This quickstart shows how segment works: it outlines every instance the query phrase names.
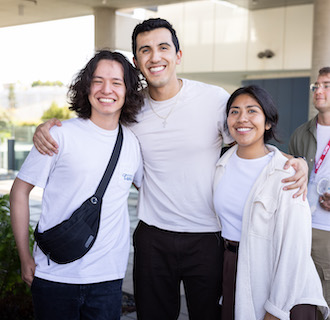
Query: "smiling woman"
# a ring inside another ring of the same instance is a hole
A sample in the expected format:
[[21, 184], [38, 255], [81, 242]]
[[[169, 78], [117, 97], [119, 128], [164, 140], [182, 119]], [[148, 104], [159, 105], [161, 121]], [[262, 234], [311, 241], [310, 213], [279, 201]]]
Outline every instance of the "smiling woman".
[[293, 191], [283, 191], [282, 180], [293, 174], [293, 169], [283, 170], [286, 159], [277, 148], [265, 143], [272, 138], [276, 138], [275, 131], [278, 119], [277, 110], [269, 94], [263, 89], [257, 86], [239, 88], [232, 94], [227, 103], [227, 125], [230, 133], [237, 144], [224, 154], [217, 164], [214, 185], [214, 205], [216, 212], [220, 218], [225, 246], [224, 260], [222, 314], [223, 319], [244, 320], [248, 313], [250, 319], [274, 320], [278, 319], [305, 320], [316, 320], [316, 305], [320, 306], [324, 316], [327, 317], [329, 311], [323, 296], [320, 280], [311, 257], [311, 216], [308, 203], [300, 198], [292, 198]]
[[268, 153], [268, 151], [264, 144], [264, 134], [265, 130], [269, 130], [271, 126], [266, 120], [265, 115], [262, 108], [258, 102], [248, 94], [242, 94], [236, 98], [230, 108], [227, 121], [230, 133], [237, 143], [239, 147], [237, 151], [237, 155], [242, 158], [247, 158], [249, 159], [263, 156]]

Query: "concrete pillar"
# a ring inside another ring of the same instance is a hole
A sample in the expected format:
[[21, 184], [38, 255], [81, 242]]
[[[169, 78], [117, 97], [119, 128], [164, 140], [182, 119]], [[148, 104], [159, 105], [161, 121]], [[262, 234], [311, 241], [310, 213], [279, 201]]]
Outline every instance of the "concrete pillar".
[[[330, 8], [330, 1], [326, 0], [314, 0], [314, 15], [313, 36], [312, 59], [311, 82], [314, 82], [317, 78], [319, 69], [326, 66], [330, 66], [330, 22], [329, 16]], [[312, 99], [310, 99], [309, 119], [316, 115], [317, 112], [314, 107], [312, 103]], [[312, 93], [310, 96], [312, 97]]]
[[99, 7], [94, 8], [95, 24], [95, 50], [105, 49], [116, 50], [116, 13], [115, 15], [116, 10], [111, 8]]

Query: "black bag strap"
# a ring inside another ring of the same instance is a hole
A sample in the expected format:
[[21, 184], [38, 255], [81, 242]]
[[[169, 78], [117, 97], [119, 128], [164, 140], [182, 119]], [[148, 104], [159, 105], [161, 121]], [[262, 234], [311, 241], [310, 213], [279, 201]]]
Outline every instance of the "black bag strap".
[[114, 148], [108, 164], [101, 181], [95, 193], [95, 197], [96, 196], [100, 199], [102, 198], [109, 183], [113, 173], [118, 161], [121, 150], [123, 138], [122, 128], [120, 124], [119, 122], [119, 124], [118, 133]]

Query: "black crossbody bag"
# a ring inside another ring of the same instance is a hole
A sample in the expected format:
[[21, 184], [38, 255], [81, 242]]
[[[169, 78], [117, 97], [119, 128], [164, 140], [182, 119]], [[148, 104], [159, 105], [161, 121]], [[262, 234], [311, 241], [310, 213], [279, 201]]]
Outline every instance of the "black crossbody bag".
[[118, 161], [121, 149], [123, 137], [122, 128], [119, 123], [117, 139], [109, 162], [101, 181], [94, 195], [89, 198], [77, 209], [73, 213], [70, 218], [47, 230], [42, 233], [38, 232], [38, 224], [34, 232], [35, 239], [39, 247], [48, 258], [48, 264], [50, 259], [59, 264], [64, 264], [69, 263], [81, 258], [90, 250], [94, 243], [99, 229], [102, 199]]

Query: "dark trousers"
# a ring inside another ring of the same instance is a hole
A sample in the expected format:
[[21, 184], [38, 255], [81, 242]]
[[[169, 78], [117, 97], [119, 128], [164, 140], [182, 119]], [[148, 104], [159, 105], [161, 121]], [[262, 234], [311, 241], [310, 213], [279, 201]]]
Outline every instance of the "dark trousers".
[[31, 288], [35, 314], [35, 319], [40, 320], [119, 320], [121, 314], [122, 280], [110, 281], [92, 284], [86, 284], [82, 285], [58, 283], [37, 278], [34, 278]]
[[[237, 264], [238, 253], [225, 249], [224, 256], [223, 279], [223, 289], [222, 312], [222, 320], [234, 320], [235, 291], [236, 280]], [[290, 316], [290, 320], [317, 320], [317, 308], [313, 305], [302, 304], [294, 306], [291, 310]]]
[[183, 282], [190, 320], [221, 320], [221, 309], [219, 305], [219, 299], [221, 295], [221, 282], [223, 254], [223, 245], [219, 232], [213, 233], [181, 233], [162, 230], [140, 222], [134, 233], [134, 280], [135, 298], [138, 320], [174, 320], [178, 318], [180, 310], [180, 283]]

